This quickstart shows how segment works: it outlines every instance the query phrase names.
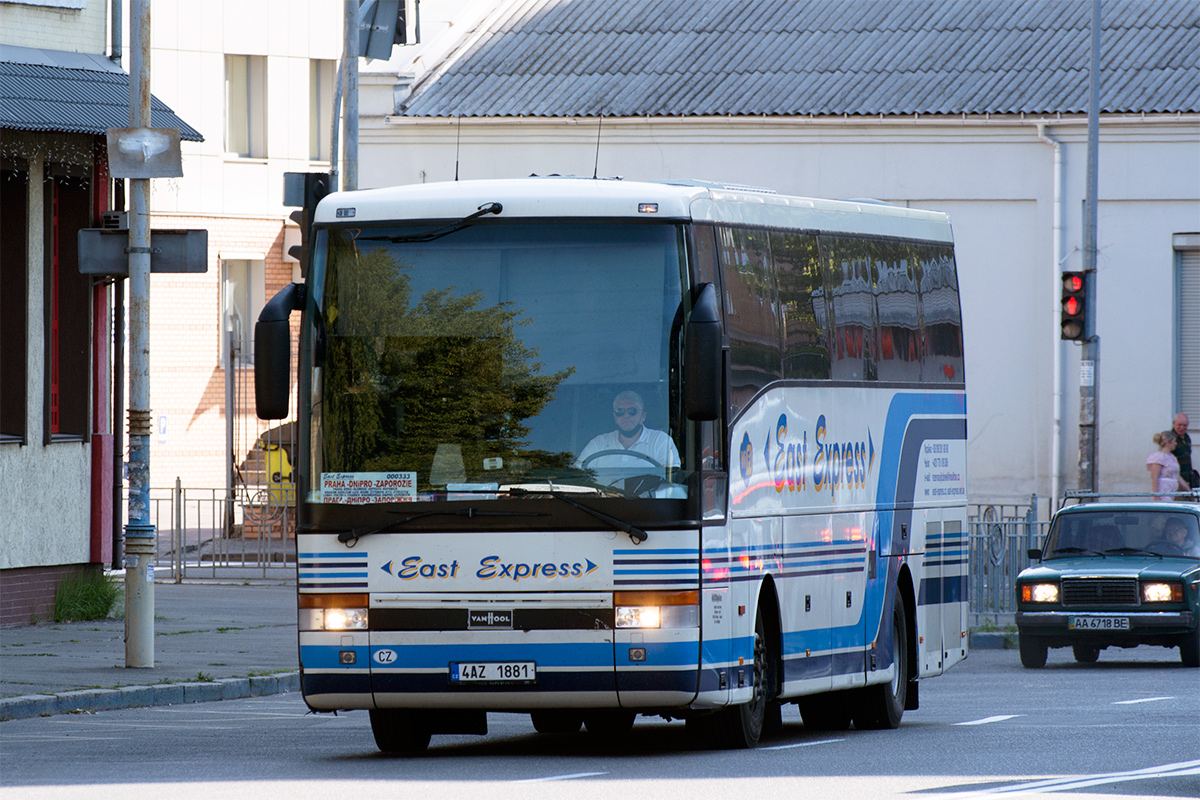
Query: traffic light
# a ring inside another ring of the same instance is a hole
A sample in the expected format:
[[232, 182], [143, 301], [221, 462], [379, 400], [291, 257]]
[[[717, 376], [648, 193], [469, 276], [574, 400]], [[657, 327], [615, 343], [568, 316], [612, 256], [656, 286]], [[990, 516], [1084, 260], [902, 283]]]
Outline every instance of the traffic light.
[[1061, 325], [1061, 339], [1078, 341], [1086, 339], [1086, 326], [1087, 302], [1086, 293], [1087, 281], [1085, 272], [1062, 272]]
[[308, 265], [309, 245], [313, 215], [320, 200], [331, 192], [332, 184], [332, 175], [328, 173], [289, 173], [284, 174], [284, 206], [300, 206], [299, 210], [292, 212], [290, 218], [299, 226], [301, 243], [290, 248], [288, 254], [300, 263], [303, 276], [307, 275]]

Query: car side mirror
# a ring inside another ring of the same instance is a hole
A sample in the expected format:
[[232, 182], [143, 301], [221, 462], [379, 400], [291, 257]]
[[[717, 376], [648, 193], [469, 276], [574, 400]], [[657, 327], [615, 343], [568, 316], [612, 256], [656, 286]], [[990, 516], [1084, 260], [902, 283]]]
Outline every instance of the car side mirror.
[[1042, 549], [1038, 548], [1031, 548], [1027, 550], [1027, 556], [1032, 560], [1041, 560], [1043, 554]]

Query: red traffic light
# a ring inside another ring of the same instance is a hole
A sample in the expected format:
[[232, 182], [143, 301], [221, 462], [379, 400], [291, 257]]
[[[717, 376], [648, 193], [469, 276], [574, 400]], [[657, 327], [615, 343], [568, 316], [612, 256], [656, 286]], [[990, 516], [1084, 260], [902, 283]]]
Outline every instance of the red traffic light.
[[1086, 277], [1084, 272], [1063, 272], [1062, 277], [1061, 322], [1061, 338], [1065, 340], [1081, 340], [1085, 338], [1087, 306], [1086, 297]]

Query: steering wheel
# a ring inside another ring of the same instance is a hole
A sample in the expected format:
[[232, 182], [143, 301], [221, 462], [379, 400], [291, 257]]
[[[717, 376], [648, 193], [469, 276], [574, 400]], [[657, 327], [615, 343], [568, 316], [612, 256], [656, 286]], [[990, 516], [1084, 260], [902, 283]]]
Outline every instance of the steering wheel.
[[1163, 555], [1177, 555], [1182, 556], [1186, 555], [1185, 549], [1179, 545], [1169, 540], [1159, 540], [1150, 544], [1147, 548], [1153, 552]]
[[654, 466], [662, 469], [664, 465], [649, 455], [636, 451], [621, 449], [609, 449], [593, 453], [583, 460], [582, 465], [583, 468], [588, 468], [593, 461], [599, 458], [607, 456], [633, 456], [645, 461]]

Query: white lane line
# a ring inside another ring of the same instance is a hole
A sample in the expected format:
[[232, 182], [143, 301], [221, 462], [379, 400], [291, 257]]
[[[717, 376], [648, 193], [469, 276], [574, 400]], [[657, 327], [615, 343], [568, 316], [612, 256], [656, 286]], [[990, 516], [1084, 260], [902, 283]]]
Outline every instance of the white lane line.
[[599, 776], [609, 774], [606, 772], [586, 772], [582, 773], [576, 773], [517, 780], [511, 782], [515, 783], [534, 783], [556, 781]]
[[1001, 795], [1015, 795], [1031, 793], [1070, 791], [1096, 786], [1139, 780], [1180, 776], [1200, 775], [1200, 761], [1189, 761], [1121, 772], [1050, 779], [1003, 786], [980, 790], [941, 795], [940, 800], [944, 800]]
[[1126, 704], [1136, 704], [1159, 701], [1170, 700], [1176, 699], [1173, 697], [1151, 697], [1150, 698], [1146, 698], [1131, 700], [1119, 701], [1115, 701], [1111, 704], [1121, 705]]
[[815, 741], [811, 742], [804, 742], [791, 744], [762, 747], [756, 748], [760, 750], [781, 750], [812, 746], [840, 742], [845, 740], [842, 737], [836, 739]]
[[976, 720], [956, 723], [952, 724], [959, 726], [970, 726], [988, 724], [1007, 720], [1023, 716], [1025, 715], [1015, 714], [1017, 715], [1002, 715], [992, 716]]

